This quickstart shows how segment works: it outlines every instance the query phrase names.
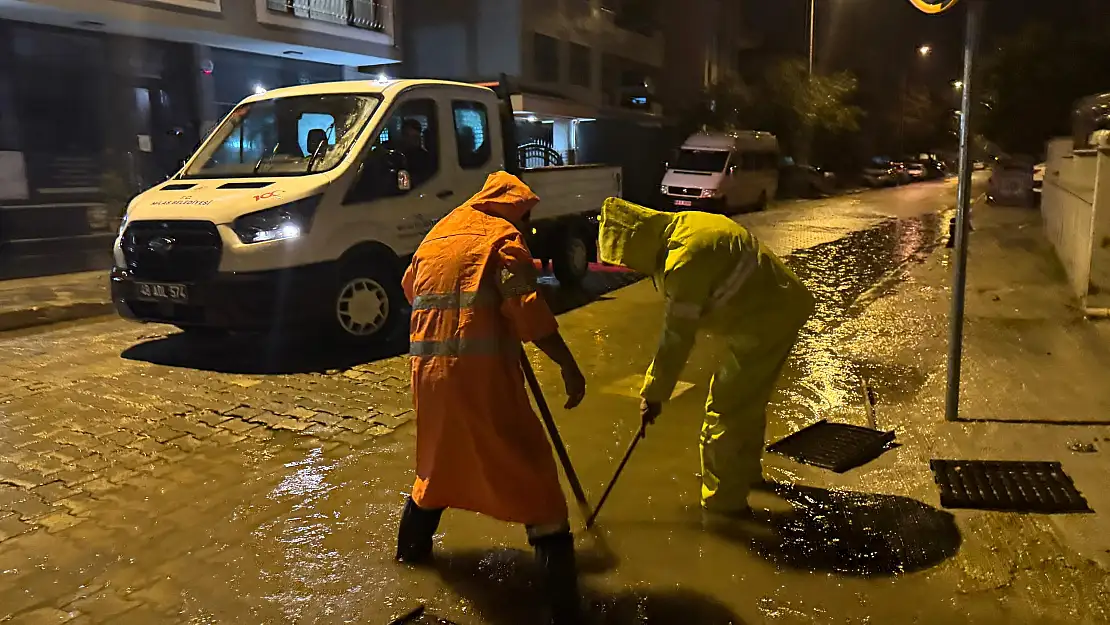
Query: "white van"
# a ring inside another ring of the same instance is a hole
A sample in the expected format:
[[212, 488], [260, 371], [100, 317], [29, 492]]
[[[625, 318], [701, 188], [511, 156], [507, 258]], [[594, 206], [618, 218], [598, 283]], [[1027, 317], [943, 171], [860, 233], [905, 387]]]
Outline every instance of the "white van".
[[[115, 243], [111, 290], [117, 311], [131, 319], [174, 324], [186, 330], [265, 331], [278, 326], [311, 324], [328, 329], [335, 337], [357, 344], [387, 337], [407, 320], [400, 278], [418, 244], [437, 221], [481, 188], [491, 171], [519, 168], [510, 96], [477, 85], [427, 80], [388, 81], [353, 81], [282, 88], [246, 98], [222, 121], [175, 176], [132, 200]], [[596, 251], [596, 215], [607, 197], [621, 195], [621, 170], [614, 167], [582, 166], [528, 170], [521, 174], [542, 200], [534, 212], [530, 242], [535, 257], [552, 261], [559, 279], [572, 282], [584, 276]]]
[[668, 167], [662, 182], [661, 192], [675, 210], [700, 210], [730, 214], [745, 209], [763, 210], [777, 193], [780, 157], [777, 138], [773, 134], [757, 131], [742, 131], [733, 133], [695, 134], [688, 138]]

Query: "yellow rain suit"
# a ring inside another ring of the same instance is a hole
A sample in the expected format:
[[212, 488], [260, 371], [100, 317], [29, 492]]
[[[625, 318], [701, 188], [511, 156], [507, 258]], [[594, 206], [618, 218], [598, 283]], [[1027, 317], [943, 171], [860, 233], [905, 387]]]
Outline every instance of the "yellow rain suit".
[[766, 425], [766, 408], [778, 377], [804, 323], [813, 312], [814, 300], [795, 274], [742, 227], [727, 217], [697, 212], [662, 213], [615, 198], [611, 198], [603, 205], [599, 239], [599, 259], [652, 276], [656, 286], [665, 296], [664, 327], [656, 355], [646, 375], [641, 397], [650, 402], [665, 402], [671, 397], [700, 329], [715, 335], [727, 345], [728, 355], [711, 380], [701, 438], [702, 506], [709, 511], [727, 514], [747, 511], [747, 497], [752, 485], [762, 480], [761, 458]]

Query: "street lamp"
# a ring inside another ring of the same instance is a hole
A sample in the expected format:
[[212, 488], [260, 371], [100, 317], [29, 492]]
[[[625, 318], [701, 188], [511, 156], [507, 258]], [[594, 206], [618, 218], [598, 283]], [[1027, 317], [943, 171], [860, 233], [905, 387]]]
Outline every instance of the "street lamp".
[[[900, 152], [905, 152], [905, 118], [910, 75], [915, 65], [912, 65], [903, 71], [900, 96], [899, 141], [899, 148]], [[916, 54], [921, 59], [926, 59], [932, 54], [932, 47], [928, 44], [922, 44], [916, 48]]]

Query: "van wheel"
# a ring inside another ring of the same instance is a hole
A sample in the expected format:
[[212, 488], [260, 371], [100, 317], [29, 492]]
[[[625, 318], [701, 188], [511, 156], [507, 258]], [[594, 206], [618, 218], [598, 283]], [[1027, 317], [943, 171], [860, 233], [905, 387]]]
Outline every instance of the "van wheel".
[[331, 333], [340, 343], [352, 345], [364, 345], [384, 342], [389, 338], [402, 320], [404, 297], [399, 280], [389, 263], [371, 257], [356, 258], [346, 262], [341, 269], [332, 298]]
[[566, 286], [579, 286], [589, 272], [590, 246], [581, 232], [575, 229], [566, 229], [563, 234], [561, 244], [557, 246], [553, 259], [553, 271], [560, 284]]
[[769, 200], [766, 191], [762, 191], [760, 196], [757, 202], [755, 209], [760, 212], [765, 211], [768, 207]]

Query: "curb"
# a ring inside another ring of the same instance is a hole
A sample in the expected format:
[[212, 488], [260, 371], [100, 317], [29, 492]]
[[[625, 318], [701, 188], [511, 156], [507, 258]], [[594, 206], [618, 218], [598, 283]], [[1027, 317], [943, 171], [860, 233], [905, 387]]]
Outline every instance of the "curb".
[[4, 332], [58, 323], [112, 314], [116, 311], [112, 302], [78, 302], [70, 304], [37, 306], [33, 308], [0, 312], [0, 332]]

